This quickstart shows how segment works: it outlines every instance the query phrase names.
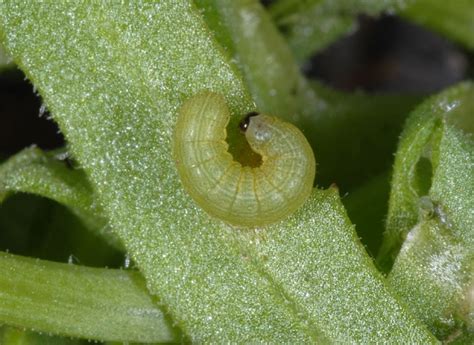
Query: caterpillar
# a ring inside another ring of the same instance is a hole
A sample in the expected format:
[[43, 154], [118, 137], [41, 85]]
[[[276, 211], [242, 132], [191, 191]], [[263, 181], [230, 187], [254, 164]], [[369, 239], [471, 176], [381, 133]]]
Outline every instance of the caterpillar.
[[246, 166], [235, 160], [228, 150], [229, 146], [226, 140], [230, 113], [224, 97], [217, 93], [206, 91], [198, 94], [185, 101], [179, 111], [173, 137], [173, 158], [176, 163], [178, 173], [184, 188], [201, 208], [209, 214], [232, 225], [242, 227], [258, 227], [279, 221], [297, 210], [305, 201], [312, 191], [316, 168], [314, 154], [307, 140], [298, 128], [275, 117], [255, 112], [248, 113], [239, 125], [252, 150], [261, 156], [261, 164], [256, 167]]

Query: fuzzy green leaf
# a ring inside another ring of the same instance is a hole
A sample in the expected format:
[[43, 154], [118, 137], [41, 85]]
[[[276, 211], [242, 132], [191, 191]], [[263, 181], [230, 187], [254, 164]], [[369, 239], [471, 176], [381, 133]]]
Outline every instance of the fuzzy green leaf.
[[431, 98], [418, 107], [409, 118], [400, 142], [395, 162], [387, 223], [387, 231], [379, 259], [386, 270], [397, 257], [389, 277], [389, 282], [397, 293], [430, 328], [440, 338], [449, 339], [469, 333], [474, 328], [472, 294], [474, 271], [474, 137], [474, 84], [464, 83]]
[[474, 196], [472, 180], [472, 142], [473, 122], [472, 109], [474, 109], [472, 84], [464, 83], [429, 99], [417, 108], [407, 122], [398, 147], [395, 163], [384, 244], [379, 255], [381, 264], [388, 269], [391, 265], [408, 233], [434, 204], [442, 214], [446, 214], [452, 226], [454, 234], [468, 244], [472, 245], [473, 237], [471, 232], [474, 227], [474, 218], [472, 213]]
[[[321, 186], [328, 186], [335, 182], [343, 191], [349, 190], [362, 181], [389, 168], [392, 163], [391, 153], [395, 151], [397, 140], [405, 118], [420, 98], [411, 96], [337, 92], [313, 81], [310, 85], [300, 71], [287, 45], [268, 17], [267, 13], [257, 1], [240, 0], [234, 1], [199, 0], [197, 2], [204, 11], [208, 23], [221, 43], [237, 63], [259, 109], [279, 116], [295, 124], [303, 129], [315, 152], [318, 164], [316, 183]], [[357, 192], [355, 197], [350, 197], [350, 214], [358, 228], [358, 232], [368, 244], [371, 253], [376, 254], [381, 241], [388, 194], [388, 181], [386, 177], [380, 194], [380, 182], [367, 193], [367, 187], [362, 193]], [[366, 207], [375, 203], [376, 207]]]
[[439, 339], [446, 340], [452, 340], [469, 334], [474, 331], [474, 321], [473, 317], [474, 309], [473, 291], [474, 281], [474, 253], [473, 248], [455, 238], [449, 228], [437, 218], [421, 222], [411, 230], [406, 240], [391, 272], [388, 277], [388, 282], [394, 291], [412, 308], [414, 313], [428, 326]]
[[436, 343], [435, 339], [423, 330], [423, 326], [400, 306], [386, 286], [382, 275], [377, 271], [360, 243], [340, 201], [337, 189], [331, 188], [325, 191], [315, 190], [310, 200], [287, 221], [273, 227], [267, 232], [260, 231], [236, 233], [247, 246], [243, 254], [256, 261], [256, 265], [263, 268], [297, 311], [306, 318], [311, 328], [320, 331], [318, 341], [336, 343], [373, 343], [381, 339], [395, 343]]
[[0, 16], [2, 39], [16, 61], [35, 84], [69, 141], [72, 151], [85, 170], [98, 195], [114, 231], [118, 234], [145, 277], [150, 291], [158, 296], [177, 323], [193, 341], [300, 343], [320, 341], [347, 341], [376, 342], [381, 337], [402, 343], [432, 343], [435, 339], [405, 311], [390, 294], [359, 243], [334, 191], [316, 191], [304, 207], [292, 217], [274, 226], [253, 231], [232, 228], [204, 214], [182, 190], [170, 152], [170, 142], [177, 109], [183, 100], [206, 88], [226, 95], [233, 117], [252, 109], [252, 103], [236, 70], [205, 24], [198, 10], [189, 2], [164, 1], [159, 3], [106, 4], [14, 3], [3, 7]]
[[69, 166], [62, 160], [65, 155], [65, 151], [58, 151], [46, 153], [35, 147], [30, 147], [18, 153], [0, 165], [0, 204], [9, 194], [21, 192], [33, 194], [48, 198], [68, 207], [84, 224], [88, 228], [95, 233], [99, 234], [116, 247], [121, 248], [120, 241], [111, 234], [101, 209], [95, 200], [94, 193], [83, 171]]
[[40, 260], [7, 254], [0, 252], [0, 323], [44, 332], [102, 340], [139, 341], [144, 342], [169, 342], [177, 339], [177, 335], [162, 312], [147, 292], [143, 278], [136, 272], [119, 270], [91, 268]]
[[0, 203], [12, 192], [24, 192], [38, 195], [52, 199], [58, 202], [71, 207], [80, 209], [84, 212], [88, 211], [91, 215], [100, 213], [93, 204], [92, 191], [83, 172], [72, 168], [68, 168], [66, 163], [62, 161], [60, 152], [47, 154], [35, 147], [30, 147], [15, 155], [0, 166]]

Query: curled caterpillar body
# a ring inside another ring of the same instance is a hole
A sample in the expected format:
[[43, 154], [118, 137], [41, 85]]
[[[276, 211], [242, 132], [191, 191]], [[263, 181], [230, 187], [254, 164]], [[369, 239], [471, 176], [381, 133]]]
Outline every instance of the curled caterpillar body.
[[250, 112], [240, 125], [251, 148], [261, 156], [261, 165], [257, 167], [243, 166], [233, 158], [228, 149], [226, 129], [230, 116], [224, 97], [218, 93], [204, 92], [187, 100], [180, 109], [173, 139], [173, 154], [181, 180], [185, 189], [191, 196], [207, 213], [233, 225], [247, 227], [261, 226], [275, 222], [284, 218], [301, 206], [311, 193], [315, 174], [315, 160], [311, 147], [302, 133], [294, 126], [271, 116]]

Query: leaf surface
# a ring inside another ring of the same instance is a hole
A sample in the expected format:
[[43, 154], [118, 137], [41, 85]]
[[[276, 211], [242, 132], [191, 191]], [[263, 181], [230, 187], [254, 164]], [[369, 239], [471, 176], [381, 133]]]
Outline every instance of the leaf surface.
[[56, 334], [103, 340], [112, 340], [154, 342], [169, 342], [177, 339], [177, 332], [172, 329], [168, 320], [147, 292], [144, 281], [138, 272], [107, 269], [90, 268], [23, 257], [0, 252], [0, 322], [4, 324]]
[[54, 151], [46, 153], [35, 147], [30, 147], [16, 154], [0, 165], [0, 204], [11, 194], [19, 192], [33, 194], [51, 199], [69, 208], [92, 233], [101, 236], [116, 248], [121, 248], [120, 241], [110, 231], [100, 206], [95, 198], [95, 194], [83, 171], [70, 165], [64, 159], [68, 154], [62, 150]]
[[463, 83], [428, 99], [411, 114], [401, 138], [395, 162], [387, 223], [387, 233], [378, 259], [387, 271], [394, 259], [396, 261], [387, 280], [397, 293], [430, 328], [440, 339], [454, 339], [472, 332], [473, 322], [472, 315], [474, 308], [472, 301], [472, 292], [474, 272], [474, 142], [473, 137], [474, 129], [474, 86], [470, 83]]
[[[207, 341], [297, 343], [346, 340], [375, 342], [381, 334], [399, 342], [433, 342], [434, 338], [392, 298], [358, 241], [334, 191], [316, 191], [304, 207], [289, 219], [270, 227], [253, 231], [232, 228], [206, 215], [183, 191], [170, 152], [170, 143], [177, 109], [184, 100], [205, 88], [224, 94], [234, 117], [253, 109], [253, 105], [237, 70], [215, 39], [195, 7], [187, 1], [155, 3], [118, 5], [49, 3], [6, 4], [0, 13], [2, 39], [16, 61], [37, 87], [68, 140], [75, 158], [80, 162], [98, 195], [113, 229], [122, 240], [146, 279], [149, 290], [156, 295], [192, 341]], [[344, 285], [348, 272], [355, 272]], [[363, 306], [365, 320], [359, 317]]]

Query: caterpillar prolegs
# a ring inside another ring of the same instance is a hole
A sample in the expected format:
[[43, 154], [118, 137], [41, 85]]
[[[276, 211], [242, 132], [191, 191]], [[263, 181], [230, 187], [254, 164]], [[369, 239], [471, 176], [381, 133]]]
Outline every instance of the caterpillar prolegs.
[[312, 149], [304, 136], [298, 128], [275, 117], [254, 112], [248, 114], [240, 124], [240, 130], [244, 132], [251, 149], [261, 156], [261, 164], [257, 167], [244, 166], [233, 158], [228, 148], [226, 127], [231, 116], [224, 97], [217, 93], [205, 91], [187, 100], [180, 109], [173, 139], [173, 154], [183, 186], [199, 206], [209, 214], [233, 225], [245, 227], [255, 227], [273, 223], [286, 217], [300, 207], [310, 195], [315, 175], [315, 161]]

